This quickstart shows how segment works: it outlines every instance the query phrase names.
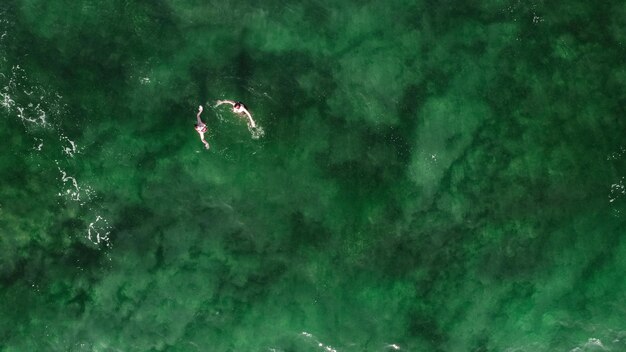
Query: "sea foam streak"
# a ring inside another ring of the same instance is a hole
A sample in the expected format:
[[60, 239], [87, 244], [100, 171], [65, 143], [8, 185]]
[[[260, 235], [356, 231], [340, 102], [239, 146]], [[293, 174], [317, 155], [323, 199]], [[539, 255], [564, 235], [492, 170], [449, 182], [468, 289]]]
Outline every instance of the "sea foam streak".
[[88, 239], [94, 243], [94, 244], [98, 244], [103, 243], [107, 246], [110, 246], [109, 237], [111, 227], [109, 226], [108, 221], [99, 215], [97, 215], [95, 220], [89, 224], [88, 231]]
[[314, 335], [310, 333], [304, 331], [300, 333], [303, 336], [308, 340], [310, 340], [322, 350], [328, 352], [337, 352], [337, 350], [331, 346], [327, 345], [316, 339]]
[[[619, 199], [625, 195], [626, 195], [626, 185], [624, 184], [625, 178], [623, 175], [620, 179], [610, 185], [610, 189], [608, 197], [609, 199], [609, 203], [612, 203]], [[618, 150], [608, 155], [606, 161], [620, 161], [626, 153], [626, 147], [621, 146]]]
[[[7, 19], [0, 19], [0, 108], [6, 112], [8, 117], [17, 119], [24, 125], [24, 134], [30, 134], [34, 140], [33, 152], [45, 153], [42, 163], [56, 164], [60, 177], [60, 188], [57, 194], [70, 202], [78, 203], [79, 207], [88, 207], [88, 216], [92, 219], [85, 231], [85, 238], [97, 245], [103, 244], [109, 246], [108, 236], [111, 230], [108, 221], [103, 217], [101, 206], [94, 203], [94, 192], [90, 186], [83, 181], [79, 181], [71, 169], [76, 164], [67, 162], [81, 152], [79, 145], [65, 134], [57, 122], [67, 114], [67, 109], [63, 101], [62, 95], [51, 89], [42, 86], [32, 81], [26, 69], [18, 63], [12, 63], [7, 60], [7, 41], [12, 40], [10, 30], [14, 26]], [[44, 148], [44, 144], [48, 145], [48, 140], [52, 140], [51, 146], [61, 144], [60, 149]]]
[[16, 116], [28, 128], [32, 127], [47, 128], [51, 125], [48, 119], [48, 111], [59, 112], [61, 108], [59, 99], [42, 88], [31, 84], [24, 69], [19, 64], [12, 66], [8, 73], [0, 73], [0, 81], [3, 87], [0, 90], [0, 105], [10, 115]]
[[610, 204], [619, 198], [624, 195], [626, 195], [626, 187], [624, 184], [624, 177], [623, 177], [617, 182], [612, 184], [610, 188], [609, 200]]

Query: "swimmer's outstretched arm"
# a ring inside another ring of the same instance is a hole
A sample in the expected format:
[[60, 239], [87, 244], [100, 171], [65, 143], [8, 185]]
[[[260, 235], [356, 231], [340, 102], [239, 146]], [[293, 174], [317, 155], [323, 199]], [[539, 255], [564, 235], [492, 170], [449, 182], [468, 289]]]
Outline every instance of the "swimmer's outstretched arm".
[[250, 113], [247, 109], [244, 109], [243, 111], [247, 116], [249, 120], [251, 127], [255, 128], [256, 126], [255, 122], [252, 117]]
[[197, 122], [198, 124], [202, 124], [202, 122], [200, 116], [203, 111], [203, 107], [200, 105], [198, 109], [197, 118]]
[[233, 106], [237, 103], [231, 100], [217, 100], [215, 107], [219, 106], [223, 104], [229, 104]]

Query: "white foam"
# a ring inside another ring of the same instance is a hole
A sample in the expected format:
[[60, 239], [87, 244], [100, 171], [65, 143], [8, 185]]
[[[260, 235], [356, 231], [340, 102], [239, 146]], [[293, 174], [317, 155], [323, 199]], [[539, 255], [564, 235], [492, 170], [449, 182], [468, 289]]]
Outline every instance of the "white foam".
[[8, 90], [8, 86], [6, 86], [2, 89], [5, 91], [0, 93], [0, 97], [3, 97], [0, 101], [0, 105], [4, 108], [9, 112], [12, 110], [16, 103], [15, 102], [12, 98], [6, 91]]
[[264, 130], [261, 126], [251, 127], [249, 124], [248, 128], [250, 132], [253, 139], [258, 139], [262, 138], [265, 134]]
[[308, 339], [313, 340], [313, 341], [320, 349], [325, 351], [328, 352], [338, 352], [336, 349], [329, 345], [327, 345], [320, 341], [315, 338], [311, 333], [305, 332], [304, 331], [300, 333]]
[[86, 201], [91, 200], [92, 189], [88, 186], [80, 187], [75, 177], [70, 176], [63, 170], [57, 165], [58, 170], [61, 174], [61, 179], [63, 183], [64, 187], [68, 187], [66, 189], [61, 191], [57, 196], [63, 196], [68, 198], [73, 201], [80, 202], [80, 205], [84, 205]]
[[621, 158], [625, 153], [626, 155], [626, 147], [622, 146], [621, 146], [618, 151], [612, 153], [607, 156], [607, 161], [613, 160], [617, 160]]
[[99, 244], [103, 243], [107, 246], [110, 246], [109, 237], [111, 227], [109, 226], [108, 221], [99, 215], [97, 215], [95, 220], [89, 224], [88, 231], [88, 239], [95, 244]]
[[80, 152], [75, 142], [63, 135], [61, 135], [61, 141], [65, 141], [65, 142], [69, 143], [69, 146], [63, 146], [62, 151], [68, 156], [73, 158], [75, 154], [80, 153]]
[[583, 345], [582, 346], [578, 346], [570, 350], [570, 352], [596, 351], [601, 350], [603, 351], [610, 350], [605, 347], [600, 339], [596, 338], [589, 338], [587, 342]]
[[33, 146], [33, 149], [37, 151], [41, 151], [43, 147], [44, 143], [43, 144], [43, 139], [42, 139], [35, 137], [35, 141], [39, 144], [35, 146]]
[[[67, 112], [66, 105], [62, 103], [63, 96], [38, 84], [30, 78], [28, 73], [19, 64], [9, 63], [1, 67], [0, 78], [0, 109], [4, 109], [7, 113], [8, 117], [18, 119], [24, 124], [26, 134], [32, 133], [31, 127], [44, 128], [48, 129], [46, 136], [61, 143], [61, 150], [46, 150], [47, 153], [55, 153], [47, 156], [54, 161], [59, 171], [61, 183], [59, 187], [58, 195], [72, 202], [76, 202], [82, 207], [92, 199], [93, 190], [75, 177], [70, 174], [66, 167], [61, 165], [57, 159], [63, 154], [70, 158], [74, 158], [81, 150], [76, 142], [68, 138], [59, 127], [55, 129], [49, 128], [55, 126], [55, 119]], [[88, 224], [86, 237], [95, 244], [105, 244], [109, 246], [109, 236], [111, 229], [106, 219], [101, 215], [101, 211], [89, 208], [90, 217], [95, 219]], [[12, 23], [0, 18], [0, 59], [4, 62], [8, 62], [7, 57], [4, 53], [4, 43], [12, 33], [6, 31], [12, 28]], [[44, 138], [34, 137], [33, 150], [40, 152], [44, 149]]]
[[594, 338], [590, 338], [585, 345], [587, 347], [599, 347], [603, 349], [606, 349], [604, 345], [602, 343], [600, 339]]
[[64, 195], [68, 196], [71, 200], [78, 201], [80, 201], [80, 188], [75, 178], [71, 176], [68, 176], [66, 172], [60, 169], [59, 170], [61, 173], [61, 178], [64, 184], [68, 183], [68, 181], [71, 185], [71, 187], [66, 189], [64, 193], [59, 193], [59, 197]]
[[20, 106], [16, 106], [16, 107], [18, 113], [18, 117], [23, 121], [21, 122], [26, 122], [38, 125], [44, 127], [47, 125], [46, 117], [46, 113], [41, 109], [39, 104], [33, 108], [32, 104], [28, 104], [27, 108]]
[[[30, 84], [24, 70], [18, 65], [14, 65], [11, 69], [9, 75], [1, 74], [0, 84], [4, 85], [0, 94], [0, 105], [9, 113], [13, 113], [25, 124], [46, 127], [49, 125], [48, 118], [48, 114], [42, 104], [47, 105], [54, 105], [58, 102], [53, 100], [49, 102], [45, 99], [48, 95], [42, 88]], [[34, 97], [38, 96], [38, 100]]]
[[624, 177], [622, 177], [619, 181], [615, 183], [610, 186], [609, 201], [611, 203], [618, 199], [624, 195], [626, 195], [626, 185], [624, 185]]

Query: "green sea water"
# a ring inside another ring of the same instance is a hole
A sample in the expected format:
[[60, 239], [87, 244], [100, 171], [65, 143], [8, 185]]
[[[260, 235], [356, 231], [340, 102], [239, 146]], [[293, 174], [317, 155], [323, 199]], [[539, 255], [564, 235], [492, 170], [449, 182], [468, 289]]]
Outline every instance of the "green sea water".
[[[421, 351], [524, 352], [559, 351], [626, 351], [626, 14], [624, 1], [417, 0], [360, 1], [42, 0], [3, 0], [0, 6], [0, 351], [278, 351], [282, 352]], [[226, 107], [212, 107], [219, 98], [244, 101], [260, 128], [252, 130]], [[205, 151], [193, 127], [198, 105], [203, 104], [211, 149]]]

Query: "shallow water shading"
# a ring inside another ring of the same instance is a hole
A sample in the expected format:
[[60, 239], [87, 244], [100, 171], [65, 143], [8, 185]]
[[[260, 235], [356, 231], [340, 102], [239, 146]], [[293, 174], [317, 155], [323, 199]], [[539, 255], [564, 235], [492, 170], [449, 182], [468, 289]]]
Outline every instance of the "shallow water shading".
[[[154, 2], [7, 0], [0, 7], [0, 164], [0, 351], [532, 351], [626, 350], [622, 308], [626, 302], [624, 215], [626, 65], [625, 46], [626, 7], [621, 3], [487, 1], [482, 3], [330, 1], [242, 3], [162, 0]], [[253, 129], [227, 109], [213, 107], [221, 98], [243, 100], [261, 128]], [[203, 104], [211, 150], [205, 150], [193, 129], [198, 104]]]

